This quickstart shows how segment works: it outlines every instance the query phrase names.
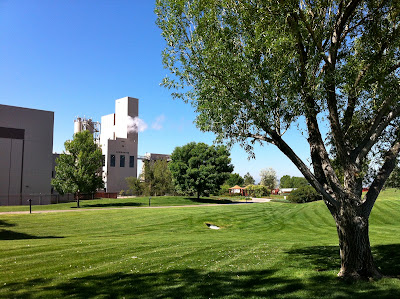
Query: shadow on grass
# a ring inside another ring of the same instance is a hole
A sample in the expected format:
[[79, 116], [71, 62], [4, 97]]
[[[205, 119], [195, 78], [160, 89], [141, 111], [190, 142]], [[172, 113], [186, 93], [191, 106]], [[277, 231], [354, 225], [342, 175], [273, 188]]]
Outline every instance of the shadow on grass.
[[[322, 271], [335, 271], [339, 272], [340, 268], [340, 255], [338, 246], [313, 246], [289, 251], [288, 253], [295, 256], [296, 260], [301, 261], [302, 258], [304, 263], [311, 264], [314, 270], [321, 272]], [[372, 251], [376, 265], [381, 269], [382, 274], [387, 276], [400, 278], [400, 244], [391, 244], [387, 245], [378, 245], [372, 247]]]
[[36, 236], [24, 233], [17, 232], [9, 230], [1, 229], [0, 232], [0, 240], [13, 240], [32, 239], [46, 239], [59, 238], [63, 238], [65, 237], [51, 236]]
[[119, 272], [86, 276], [74, 278], [61, 282], [51, 281], [42, 282], [36, 281], [35, 292], [28, 286], [35, 284], [30, 281], [7, 284], [4, 295], [13, 294], [17, 290], [19, 298], [44, 297], [51, 295], [58, 297], [83, 298], [191, 298], [222, 298], [226, 297], [235, 298], [321, 298], [325, 297], [334, 298], [399, 298], [400, 290], [398, 286], [389, 284], [383, 285], [367, 282], [347, 283], [330, 274], [318, 273], [304, 277], [289, 276], [279, 276], [279, 270], [272, 269], [255, 271], [232, 271], [226, 272], [216, 271], [208, 272], [195, 269], [183, 269], [149, 273], [134, 273], [130, 274]]
[[388, 245], [383, 245], [373, 246], [372, 249], [373, 254], [376, 264], [381, 270], [384, 275], [392, 276], [400, 278], [400, 244], [390, 244]]
[[[41, 236], [41, 237], [23, 233], [13, 231], [5, 229], [0, 229], [0, 240], [12, 240], [33, 239], [40, 239], [59, 238], [63, 238], [65, 237], [49, 236]], [[7, 221], [0, 220], [0, 227], [12, 227], [16, 226], [16, 224], [5, 222]]]
[[97, 207], [101, 208], [112, 207], [137, 207], [145, 205], [143, 203], [131, 202], [127, 202], [109, 203], [103, 203], [105, 204], [99, 203], [97, 204], [83, 203], [81, 201], [80, 206], [82, 208], [89, 208], [93, 207], [93, 208]]
[[227, 199], [218, 199], [206, 198], [202, 198], [196, 199], [198, 198], [193, 198], [187, 197], [186, 200], [190, 200], [190, 201], [198, 203], [213, 204], [230, 204], [237, 203], [237, 202]]
[[[193, 297], [202, 298], [211, 298], [231, 296], [240, 298], [253, 297], [272, 297], [278, 295], [287, 295], [302, 289], [303, 285], [296, 279], [283, 279], [272, 277], [275, 271], [271, 270], [240, 272], [204, 272], [194, 269], [185, 269], [183, 270], [174, 270], [158, 273], [145, 273], [135, 274], [115, 273], [111, 275], [95, 275], [79, 278], [75, 278], [64, 283], [55, 286], [56, 289], [62, 292], [63, 297], [85, 298], [92, 297], [96, 297], [117, 298], [121, 297], [134, 298], [189, 298]], [[271, 289], [265, 289], [266, 285], [271, 287]]]
[[12, 227], [16, 226], [16, 224], [5, 222], [7, 221], [1, 220], [0, 221], [0, 227]]

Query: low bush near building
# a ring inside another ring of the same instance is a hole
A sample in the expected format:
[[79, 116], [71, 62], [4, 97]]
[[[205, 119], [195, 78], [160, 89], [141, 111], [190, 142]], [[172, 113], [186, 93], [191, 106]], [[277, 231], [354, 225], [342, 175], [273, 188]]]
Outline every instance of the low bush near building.
[[303, 186], [294, 190], [289, 194], [287, 198], [290, 202], [299, 203], [303, 203], [315, 201], [322, 199], [320, 194], [318, 194], [316, 190], [312, 187], [308, 185], [307, 186]]
[[265, 186], [261, 185], [250, 185], [246, 187], [246, 188], [248, 195], [252, 197], [261, 197], [270, 195], [271, 192], [272, 191]]

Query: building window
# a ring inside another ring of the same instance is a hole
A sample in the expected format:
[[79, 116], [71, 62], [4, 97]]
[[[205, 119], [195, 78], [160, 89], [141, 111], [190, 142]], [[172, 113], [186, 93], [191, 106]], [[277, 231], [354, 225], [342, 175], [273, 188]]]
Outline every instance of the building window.
[[104, 168], [105, 164], [105, 155], [102, 155], [102, 165]]
[[125, 155], [120, 155], [120, 167], [125, 167]]
[[134, 166], [134, 156], [130, 156], [129, 160], [130, 158], [129, 163], [129, 167], [133, 168]]
[[110, 167], [115, 167], [115, 155], [111, 155], [110, 158]]

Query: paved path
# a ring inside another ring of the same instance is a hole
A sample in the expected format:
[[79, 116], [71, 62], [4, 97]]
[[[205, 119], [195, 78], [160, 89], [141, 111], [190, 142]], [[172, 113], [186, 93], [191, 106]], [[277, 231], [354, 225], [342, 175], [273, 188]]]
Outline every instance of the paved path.
[[[207, 204], [191, 205], [169, 206], [158, 206], [126, 207], [120, 207], [98, 208], [74, 208], [66, 210], [37, 210], [39, 211], [32, 210], [32, 214], [48, 213], [61, 212], [74, 212], [89, 211], [110, 210], [127, 209], [150, 208], [184, 208], [191, 207], [214, 206], [220, 206], [239, 205], [253, 203], [263, 203], [271, 201], [271, 199], [263, 198], [252, 198], [252, 200], [247, 202], [237, 202], [229, 204]], [[7, 214], [29, 214], [29, 211], [10, 211], [6, 212], [0, 212], [0, 215]], [[33, 210], [34, 208], [36, 206], [33, 206]]]
[[269, 202], [273, 199], [269, 198], [252, 198], [252, 201], [250, 202], [257, 203], [262, 203]]

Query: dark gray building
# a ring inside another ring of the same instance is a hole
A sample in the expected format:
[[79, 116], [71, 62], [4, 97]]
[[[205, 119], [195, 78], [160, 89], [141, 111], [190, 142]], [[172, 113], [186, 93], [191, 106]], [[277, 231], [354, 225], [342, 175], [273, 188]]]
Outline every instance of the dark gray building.
[[43, 196], [43, 201], [46, 195], [50, 202], [52, 167], [53, 131], [54, 123], [54, 112], [24, 108], [4, 105], [0, 105], [0, 205], [15, 205], [26, 204], [27, 199], [31, 196]]

